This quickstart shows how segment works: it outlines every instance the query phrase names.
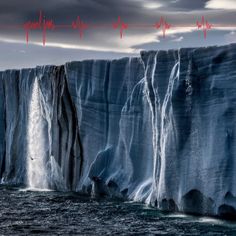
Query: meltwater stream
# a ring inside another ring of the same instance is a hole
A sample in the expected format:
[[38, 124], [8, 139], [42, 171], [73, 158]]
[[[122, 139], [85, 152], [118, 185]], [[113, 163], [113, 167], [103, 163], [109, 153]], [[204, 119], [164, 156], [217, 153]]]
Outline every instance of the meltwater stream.
[[49, 188], [48, 184], [48, 180], [46, 166], [46, 149], [45, 136], [43, 122], [42, 108], [40, 102], [40, 93], [39, 89], [38, 78], [36, 77], [32, 85], [33, 86], [32, 91], [29, 107], [28, 117], [27, 142], [28, 153], [27, 158], [27, 182], [28, 188], [33, 189], [47, 189]]
[[27, 179], [26, 189], [39, 191], [43, 191], [50, 190], [55, 188], [58, 190], [66, 190], [64, 178], [63, 178], [60, 167], [52, 155], [49, 158], [49, 152], [48, 137], [49, 133], [45, 132], [47, 125], [45, 121], [45, 117], [42, 102], [40, 98], [41, 93], [37, 76], [32, 84], [32, 89], [31, 98], [29, 104], [28, 116], [27, 139], [27, 169], [26, 173]]

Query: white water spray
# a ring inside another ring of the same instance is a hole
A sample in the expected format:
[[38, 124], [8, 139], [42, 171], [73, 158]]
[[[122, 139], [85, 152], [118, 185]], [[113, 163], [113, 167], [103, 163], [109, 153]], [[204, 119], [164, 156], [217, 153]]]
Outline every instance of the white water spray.
[[47, 173], [46, 168], [46, 151], [45, 139], [43, 129], [44, 127], [43, 122], [43, 118], [40, 103], [40, 94], [38, 80], [36, 77], [33, 85], [31, 99], [29, 105], [28, 121], [27, 140], [28, 140], [27, 144], [28, 148], [27, 163], [27, 180], [28, 188], [33, 189], [48, 189]]

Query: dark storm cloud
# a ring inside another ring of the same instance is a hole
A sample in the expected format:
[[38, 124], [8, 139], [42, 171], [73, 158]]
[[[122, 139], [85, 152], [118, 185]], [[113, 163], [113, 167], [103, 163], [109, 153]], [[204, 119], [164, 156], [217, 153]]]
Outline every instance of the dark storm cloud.
[[[195, 25], [196, 20], [204, 16], [212, 23], [218, 23], [231, 25], [236, 23], [236, 16], [235, 11], [213, 10], [205, 9], [207, 0], [136, 0], [43, 0], [6, 0], [0, 1], [0, 52], [4, 51], [4, 55], [0, 53], [0, 61], [7, 59], [10, 65], [16, 63], [13, 54], [5, 50], [7, 43], [11, 45], [6, 48], [18, 48], [22, 46], [19, 43], [25, 46], [25, 33], [23, 29], [13, 30], [1, 26], [14, 25], [18, 25], [22, 26], [24, 22], [31, 20], [37, 20], [39, 11], [42, 10], [47, 19], [52, 19], [57, 24], [70, 24], [79, 15], [84, 22], [97, 24], [101, 23], [110, 24], [116, 22], [119, 15], [125, 23], [142, 23], [153, 24], [159, 20], [162, 15], [169, 23], [175, 26], [179, 26], [189, 24]], [[39, 54], [39, 58], [35, 59], [35, 63], [42, 64], [40, 63], [49, 57], [53, 65], [53, 57], [58, 63], [62, 63], [70, 58], [74, 59], [78, 54], [78, 60], [87, 58], [95, 55], [102, 58], [107, 57], [107, 58], [125, 55], [128, 51], [123, 49], [154, 49], [167, 48], [168, 46], [175, 47], [187, 45], [191, 42], [191, 37], [195, 37], [194, 33], [181, 31], [176, 33], [178, 38], [187, 34], [189, 36], [171, 41], [174, 37], [161, 40], [156, 34], [157, 30], [153, 29], [131, 29], [124, 31], [124, 38], [120, 40], [118, 30], [113, 30], [112, 27], [108, 29], [90, 29], [85, 31], [83, 40], [79, 39], [79, 33], [71, 29], [63, 30], [47, 31], [47, 45], [53, 44], [54, 49], [49, 47], [43, 48], [32, 44], [41, 43], [42, 37], [42, 32], [38, 31], [30, 32], [30, 50], [23, 49], [26, 53], [19, 52], [23, 50], [17, 50], [19, 57], [24, 56], [26, 67], [27, 57], [31, 64], [33, 55]], [[221, 40], [217, 35], [217, 42], [213, 38], [211, 42], [207, 41], [200, 41], [199, 45], [220, 42], [224, 43], [224, 35], [221, 33]], [[64, 47], [63, 49], [57, 50], [57, 47]], [[8, 62], [5, 62], [4, 68], [7, 66]], [[66, 57], [61, 56], [62, 52]], [[111, 51], [116, 52], [112, 54]], [[2, 63], [0, 64], [1, 69]]]
[[[37, 20], [39, 10], [42, 10], [47, 19], [53, 19], [56, 24], [70, 24], [79, 15], [84, 22], [89, 23], [105, 23], [110, 24], [116, 21], [118, 16], [121, 16], [124, 21], [128, 23], [150, 23], [152, 24], [159, 20], [160, 16], [165, 16], [171, 23], [180, 24], [194, 23], [193, 15], [195, 14], [196, 20], [200, 15], [206, 15], [209, 17], [216, 15], [215, 19], [220, 19], [222, 24], [232, 18], [231, 22], [235, 21], [235, 16], [221, 11], [208, 11], [203, 8], [208, 0], [199, 0], [195, 1], [185, 0], [109, 0], [50, 0], [46, 1], [38, 0], [8, 0], [0, 2], [0, 25], [13, 25], [17, 24], [21, 25], [25, 22], [31, 20]], [[86, 36], [84, 41], [79, 42], [81, 45], [88, 44], [93, 45], [99, 43], [98, 39], [102, 37], [106, 45], [111, 43], [108, 39], [112, 40], [112, 36], [116, 37], [116, 33], [112, 32], [107, 32], [92, 30], [85, 31]], [[55, 40], [58, 42], [78, 43], [78, 38], [77, 38], [72, 30], [56, 30], [53, 34], [49, 35], [49, 40]], [[15, 30], [7, 30], [1, 27], [0, 36], [17, 39], [22, 39], [24, 36], [24, 32]], [[160, 4], [160, 8], [146, 8], [150, 4]], [[37, 32], [35, 32], [29, 36], [34, 40], [38, 38]], [[132, 30], [132, 35], [138, 35], [142, 33], [138, 30]], [[175, 11], [182, 11], [181, 14]], [[191, 11], [195, 11], [194, 14], [190, 13]], [[220, 13], [222, 17], [218, 17]]]
[[209, 0], [197, 0], [193, 1], [187, 0], [174, 0], [169, 2], [171, 3], [169, 4], [168, 5], [169, 9], [176, 10], [189, 10], [191, 11], [196, 10], [200, 10], [204, 9], [205, 6], [208, 1]]
[[[57, 24], [66, 23], [70, 23], [79, 15], [84, 21], [92, 23], [110, 23], [116, 20], [118, 16], [120, 16], [127, 21], [131, 22], [141, 22], [146, 23], [158, 18], [161, 15], [176, 14], [176, 18], [181, 18], [181, 14], [175, 12], [178, 11], [182, 11], [187, 13], [191, 11], [202, 11], [202, 15], [206, 11], [204, 7], [208, 0], [198, 0], [194, 1], [186, 0], [112, 0], [48, 0], [44, 1], [40, 0], [8, 0], [0, 2], [0, 25], [13, 24], [21, 24], [26, 21], [37, 19], [38, 10], [42, 10], [47, 18], [53, 19]], [[149, 6], [150, 2], [152, 4], [160, 4], [162, 7], [155, 9], [145, 8], [145, 6]]]
[[141, 5], [134, 1], [118, 0], [120, 1], [108, 0], [49, 0], [51, 1], [27, 0], [22, 1], [16, 0], [8, 0], [0, 3], [0, 18], [3, 16], [11, 18], [14, 16], [14, 18], [25, 20], [34, 17], [36, 12], [42, 10], [49, 16], [58, 21], [65, 21], [74, 17], [78, 15], [87, 19], [110, 19], [113, 15], [121, 14], [127, 16], [131, 16], [142, 11]]
[[[47, 18], [53, 19], [55, 23], [60, 24], [64, 23], [69, 24], [79, 15], [85, 22], [92, 23], [111, 23], [115, 21], [119, 15], [126, 21], [132, 23], [153, 23], [153, 21], [157, 20], [160, 15], [174, 15], [178, 18], [181, 18], [181, 14], [174, 12], [178, 11], [182, 11], [187, 13], [191, 11], [202, 11], [202, 15], [206, 11], [204, 8], [208, 0], [198, 0], [194, 1], [186, 0], [111, 0], [48, 0], [44, 1], [40, 0], [9, 0], [0, 2], [0, 25], [15, 24], [22, 24], [26, 21], [31, 20], [37, 20], [39, 10], [42, 10]], [[145, 8], [151, 4], [161, 4], [160, 8], [155, 9]], [[1, 29], [1, 33], [3, 33], [4, 29]]]
[[52, 17], [55, 21], [60, 22], [70, 20], [78, 15], [79, 15], [87, 20], [92, 20], [94, 19], [105, 22], [119, 15], [128, 19], [136, 19], [143, 16], [147, 17], [151, 13], [151, 9], [145, 9], [145, 4], [147, 7], [149, 3], [158, 3], [162, 5], [162, 10], [170, 11], [181, 10], [196, 10], [203, 9], [206, 2], [206, 0], [199, 0], [195, 1], [185, 0], [148, 0], [144, 1], [140, 0], [50, 0], [46, 1], [38, 0], [10, 0], [6, 1], [1, 1], [0, 6], [0, 17], [1, 23], [5, 23], [15, 21], [19, 22], [34, 18], [36, 13], [40, 10], [43, 10], [47, 16]]

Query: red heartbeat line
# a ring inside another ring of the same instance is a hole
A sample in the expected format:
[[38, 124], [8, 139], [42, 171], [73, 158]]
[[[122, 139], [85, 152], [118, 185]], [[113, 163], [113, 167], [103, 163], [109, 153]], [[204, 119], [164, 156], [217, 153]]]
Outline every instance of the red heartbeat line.
[[[29, 41], [29, 35], [30, 31], [37, 30], [42, 30], [42, 39], [44, 47], [46, 43], [46, 34], [47, 30], [62, 29], [67, 29], [78, 30], [80, 38], [83, 38], [85, 30], [91, 29], [95, 30], [96, 29], [108, 28], [109, 29], [119, 30], [119, 34], [121, 39], [123, 38], [124, 31], [129, 29], [133, 29], [154, 28], [161, 31], [164, 39], [166, 36], [167, 31], [172, 28], [185, 27], [194, 27], [194, 25], [176, 26], [170, 24], [163, 18], [165, 17], [160, 17], [159, 21], [154, 24], [131, 24], [125, 23], [119, 15], [117, 22], [110, 24], [88, 24], [81, 20], [80, 16], [77, 16], [76, 20], [72, 21], [72, 23], [67, 25], [56, 25], [53, 20], [46, 20], [45, 16], [42, 13], [40, 10], [38, 20], [34, 21], [29, 21], [21, 25], [16, 26], [10, 25], [0, 25], [0, 28], [18, 29], [18, 28], [22, 29], [22, 26], [25, 32], [27, 45]], [[202, 30], [206, 40], [207, 35], [207, 31], [212, 29], [213, 25], [206, 20], [204, 16], [202, 16], [201, 21], [196, 20], [196, 26], [198, 30]], [[224, 26], [214, 25], [214, 28], [218, 27], [228, 27]]]
[[123, 31], [127, 29], [128, 29], [128, 24], [125, 23], [121, 21], [121, 17], [119, 15], [118, 20], [116, 23], [113, 23], [113, 29], [116, 29], [114, 30], [119, 29], [120, 31], [120, 38], [124, 37], [123, 36]]
[[80, 38], [82, 38], [84, 33], [84, 30], [88, 29], [89, 26], [81, 20], [79, 16], [78, 16], [76, 21], [73, 21], [72, 24], [72, 29], [76, 29], [74, 30], [78, 29], [80, 34]]
[[161, 17], [159, 22], [158, 22], [153, 26], [157, 29], [161, 29], [163, 34], [163, 36], [165, 39], [166, 31], [171, 28], [171, 25], [165, 21], [163, 17]]
[[212, 24], [208, 24], [210, 23], [206, 20], [205, 19], [203, 15], [200, 23], [197, 19], [197, 21], [196, 24], [198, 28], [198, 29], [202, 29], [204, 34], [204, 38], [206, 39], [207, 35], [207, 30], [213, 29], [212, 28], [213, 25]]
[[43, 16], [41, 11], [40, 10], [39, 17], [38, 21], [29, 21], [25, 23], [24, 23], [23, 27], [26, 33], [26, 41], [28, 45], [29, 37], [29, 31], [32, 30], [42, 29], [43, 33], [43, 44], [45, 47], [46, 39], [46, 31], [47, 29], [52, 30], [55, 28], [55, 25], [52, 20], [45, 20], [45, 18]]

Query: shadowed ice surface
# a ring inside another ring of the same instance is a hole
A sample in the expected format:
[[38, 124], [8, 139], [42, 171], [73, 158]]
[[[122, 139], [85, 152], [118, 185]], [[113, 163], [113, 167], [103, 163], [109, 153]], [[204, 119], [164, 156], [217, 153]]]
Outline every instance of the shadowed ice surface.
[[45, 66], [32, 69], [10, 70], [0, 73], [0, 175], [2, 183], [21, 185], [29, 189], [48, 189], [79, 192], [97, 196], [104, 195], [146, 203], [165, 211], [171, 211], [218, 216], [229, 219], [236, 219], [236, 141], [235, 137], [236, 99], [236, 44], [226, 46], [205, 48], [142, 52], [139, 58], [125, 58], [117, 60], [92, 60], [80, 62], [71, 62], [61, 66]]

